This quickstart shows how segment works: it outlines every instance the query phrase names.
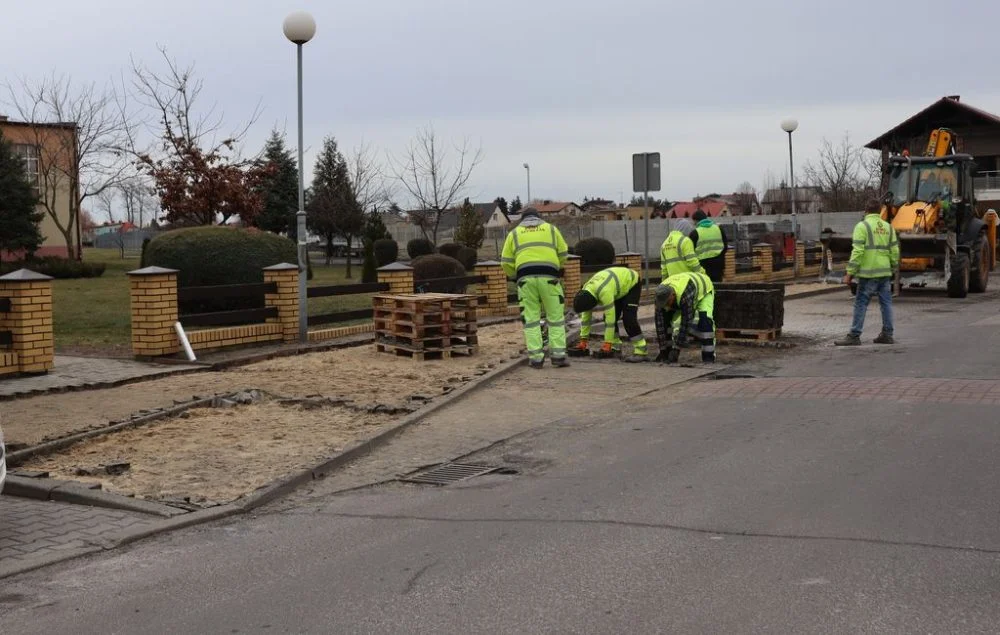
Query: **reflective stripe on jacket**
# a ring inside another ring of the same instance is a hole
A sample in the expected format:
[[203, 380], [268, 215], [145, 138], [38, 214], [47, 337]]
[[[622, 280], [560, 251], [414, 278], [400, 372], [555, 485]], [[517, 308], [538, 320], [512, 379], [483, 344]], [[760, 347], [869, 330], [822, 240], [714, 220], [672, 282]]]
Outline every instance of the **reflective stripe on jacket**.
[[680, 231], [674, 230], [668, 235], [661, 248], [661, 276], [664, 280], [669, 276], [684, 272], [702, 272], [703, 269], [698, 259], [693, 242], [689, 237], [683, 235]]
[[701, 225], [700, 223], [696, 229], [698, 236], [698, 241], [696, 247], [696, 253], [699, 260], [704, 260], [718, 256], [723, 253], [724, 247], [724, 240], [721, 228], [713, 223], [710, 225]]
[[[605, 269], [593, 275], [583, 286], [582, 290], [587, 291], [597, 299], [597, 305], [594, 310], [604, 310], [605, 334], [605, 341], [610, 342], [614, 341], [616, 329], [617, 316], [615, 308], [615, 301], [624, 297], [632, 290], [635, 285], [640, 283], [640, 275], [632, 269], [617, 266]], [[580, 317], [585, 324], [592, 324], [591, 312], [583, 312]]]
[[544, 275], [557, 277], [568, 256], [568, 248], [562, 235], [556, 227], [535, 217], [529, 217], [508, 233], [501, 255], [501, 264], [508, 277], [520, 277], [526, 275]]
[[864, 219], [855, 226], [853, 234], [853, 249], [847, 269], [847, 274], [860, 278], [890, 278], [899, 265], [899, 243], [898, 238], [892, 226], [877, 214], [867, 214]]

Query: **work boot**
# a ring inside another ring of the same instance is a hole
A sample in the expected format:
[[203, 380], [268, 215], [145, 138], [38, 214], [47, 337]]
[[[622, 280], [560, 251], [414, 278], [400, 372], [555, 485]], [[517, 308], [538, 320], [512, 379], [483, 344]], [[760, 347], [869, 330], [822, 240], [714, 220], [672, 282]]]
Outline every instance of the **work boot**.
[[552, 366], [558, 368], [562, 368], [569, 367], [570, 363], [566, 357], [552, 357], [551, 362]]
[[875, 344], [894, 344], [894, 339], [892, 335], [887, 333], [883, 331], [880, 335], [873, 340]]
[[860, 346], [861, 344], [860, 335], [848, 334], [847, 336], [834, 342], [836, 346]]
[[708, 353], [702, 352], [702, 363], [716, 363], [716, 356], [714, 352]]
[[529, 364], [530, 368], [535, 369], [542, 369], [544, 364], [544, 360], [530, 360]]

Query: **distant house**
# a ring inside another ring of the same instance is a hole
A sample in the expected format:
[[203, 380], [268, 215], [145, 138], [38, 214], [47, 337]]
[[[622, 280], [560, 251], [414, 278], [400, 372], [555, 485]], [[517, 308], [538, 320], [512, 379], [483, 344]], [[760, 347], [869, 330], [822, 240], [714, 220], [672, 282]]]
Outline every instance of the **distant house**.
[[579, 206], [581, 210], [588, 213], [592, 213], [596, 211], [604, 211], [612, 209], [617, 209], [618, 205], [614, 201], [606, 199], [598, 199], [592, 199], [586, 200]]
[[712, 198], [702, 198], [689, 202], [681, 201], [674, 204], [667, 213], [666, 217], [679, 219], [684, 218], [692, 218], [697, 211], [702, 211], [708, 216], [712, 218], [723, 217], [731, 215], [729, 204], [723, 200]]
[[746, 215], [758, 215], [762, 213], [761, 205], [756, 192], [752, 191], [747, 193], [736, 192], [729, 194], [713, 194], [702, 197], [695, 197], [692, 202], [715, 201], [720, 201], [725, 203], [728, 209], [728, 213], [723, 215], [731, 216]]
[[[507, 227], [511, 222], [496, 203], [490, 203], [479, 203], [473, 204], [482, 224], [486, 227]], [[457, 227], [460, 209], [455, 208], [441, 211], [438, 227], [439, 232], [451, 231]], [[433, 225], [433, 210], [410, 210], [405, 212], [411, 224], [420, 226], [422, 221], [426, 218], [429, 225]]]
[[578, 217], [583, 215], [582, 209], [573, 202], [562, 202], [545, 200], [540, 203], [532, 205], [539, 213], [540, 217], [553, 216], [565, 216]]
[[[792, 188], [783, 185], [777, 188], [772, 188], [766, 191], [761, 202], [762, 211], [765, 215], [790, 214], [792, 210]], [[822, 211], [823, 205], [821, 188], [817, 186], [803, 186], [794, 188], [794, 200], [797, 213], [816, 213]]]

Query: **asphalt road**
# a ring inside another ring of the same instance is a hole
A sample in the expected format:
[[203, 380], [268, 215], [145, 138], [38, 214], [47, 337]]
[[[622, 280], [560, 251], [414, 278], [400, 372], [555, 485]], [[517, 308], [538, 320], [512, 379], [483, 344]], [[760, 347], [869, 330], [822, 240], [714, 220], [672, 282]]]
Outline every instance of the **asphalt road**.
[[[1000, 434], [993, 323], [1000, 301], [994, 293], [959, 303], [930, 295], [908, 309], [928, 319], [910, 320], [897, 348], [821, 349], [793, 356], [773, 379], [736, 379], [654, 392], [620, 410], [575, 416], [525, 435], [476, 458], [519, 467], [519, 475], [484, 477], [443, 489], [395, 485], [311, 499], [239, 521], [183, 531], [96, 558], [76, 561], [6, 581], [0, 592], [0, 631], [15, 633], [475, 633], [587, 632], [798, 633], [862, 632], [995, 633], [1000, 623]], [[883, 393], [866, 389], [871, 377], [934, 377], [920, 391], [937, 391], [925, 402], [913, 390]], [[812, 392], [842, 379], [842, 398]]]

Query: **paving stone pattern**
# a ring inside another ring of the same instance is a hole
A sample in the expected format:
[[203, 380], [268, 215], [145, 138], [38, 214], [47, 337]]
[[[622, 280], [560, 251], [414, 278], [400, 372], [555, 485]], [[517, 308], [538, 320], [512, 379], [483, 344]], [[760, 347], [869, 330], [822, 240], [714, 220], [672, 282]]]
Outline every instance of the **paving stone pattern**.
[[0, 577], [37, 564], [42, 564], [68, 556], [99, 550], [110, 535], [126, 530], [144, 527], [162, 519], [130, 512], [0, 495]]
[[744, 399], [762, 398], [773, 399], [827, 399], [911, 403], [944, 403], [994, 405], [1000, 404], [1000, 382], [992, 380], [925, 378], [851, 378], [811, 377], [807, 378], [769, 378], [737, 379], [685, 386], [685, 394], [694, 397], [722, 397]]

